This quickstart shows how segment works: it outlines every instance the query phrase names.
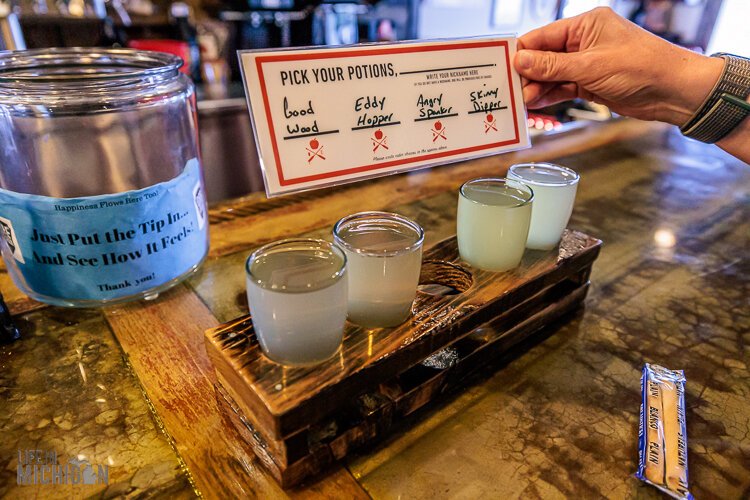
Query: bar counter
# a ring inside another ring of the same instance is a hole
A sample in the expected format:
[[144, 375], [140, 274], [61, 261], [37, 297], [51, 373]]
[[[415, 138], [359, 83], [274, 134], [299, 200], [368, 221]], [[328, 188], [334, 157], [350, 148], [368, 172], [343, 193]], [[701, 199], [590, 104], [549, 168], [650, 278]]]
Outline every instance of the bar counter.
[[[0, 268], [0, 286], [24, 338], [0, 349], [0, 496], [58, 498], [100, 496], [236, 497], [379, 498], [661, 498], [662, 493], [636, 480], [640, 371], [646, 361], [685, 371], [690, 487], [696, 498], [747, 498], [750, 494], [750, 363], [746, 347], [750, 334], [750, 167], [715, 148], [683, 139], [672, 127], [623, 119], [542, 141], [528, 150], [271, 200], [259, 193], [211, 207], [211, 254], [197, 275], [153, 301], [99, 309], [72, 310], [41, 305], [21, 295]], [[205, 350], [203, 331], [247, 313], [243, 264], [250, 251], [263, 243], [289, 236], [329, 237], [333, 223], [346, 214], [366, 210], [389, 210], [413, 218], [426, 229], [426, 248], [455, 233], [457, 189], [466, 180], [481, 176], [501, 176], [513, 162], [550, 160], [575, 169], [582, 177], [570, 226], [605, 241], [594, 267], [585, 307], [507, 354], [500, 364], [412, 417], [384, 441], [364, 449], [300, 488], [285, 492], [269, 476], [220, 410], [214, 390], [215, 376]], [[75, 460], [108, 465], [108, 485], [17, 485], [18, 450], [56, 450], [59, 463]]]

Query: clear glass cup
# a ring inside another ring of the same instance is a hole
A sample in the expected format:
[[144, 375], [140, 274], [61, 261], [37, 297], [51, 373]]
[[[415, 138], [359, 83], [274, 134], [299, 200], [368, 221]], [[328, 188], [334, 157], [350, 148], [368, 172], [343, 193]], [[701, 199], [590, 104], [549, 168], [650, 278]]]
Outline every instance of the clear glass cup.
[[346, 255], [338, 248], [325, 240], [309, 239], [287, 239], [268, 244], [258, 249], [249, 256], [246, 263], [247, 296], [255, 332], [262, 350], [267, 357], [282, 364], [302, 366], [321, 362], [333, 356], [341, 346], [347, 313]]
[[383, 212], [361, 212], [343, 218], [336, 223], [333, 230], [334, 241], [345, 251], [348, 263], [348, 312], [350, 321], [370, 328], [395, 326], [405, 321], [411, 313], [411, 307], [416, 294], [421, 268], [424, 232], [419, 224], [398, 214]]
[[467, 182], [460, 187], [457, 220], [457, 236], [459, 252], [462, 259], [474, 267], [492, 271], [504, 271], [517, 267], [522, 259], [528, 234], [534, 193], [532, 189], [523, 183], [512, 180], [492, 178], [479, 178]]
[[507, 174], [507, 178], [520, 181], [532, 187], [534, 194], [530, 227], [526, 247], [530, 249], [541, 250], [550, 250], [558, 244], [571, 216], [580, 176], [574, 171], [565, 167], [549, 163], [525, 163], [511, 166]]

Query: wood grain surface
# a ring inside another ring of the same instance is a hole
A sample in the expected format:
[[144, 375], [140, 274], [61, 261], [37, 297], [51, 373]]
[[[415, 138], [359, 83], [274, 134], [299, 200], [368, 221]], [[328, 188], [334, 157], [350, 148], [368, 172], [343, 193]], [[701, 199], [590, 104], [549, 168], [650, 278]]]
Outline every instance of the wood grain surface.
[[[214, 387], [216, 379], [205, 350], [201, 332], [217, 325], [216, 319], [196, 295], [184, 286], [178, 286], [155, 301], [135, 303], [106, 309], [105, 315], [127, 358], [178, 454], [186, 464], [197, 492], [208, 498], [269, 498], [286, 496], [274, 480], [258, 467], [258, 461], [252, 450], [218, 408]], [[334, 471], [334, 479], [298, 493], [308, 498], [328, 498], [333, 495], [343, 494], [357, 498], [363, 497], [363, 491], [346, 471]]]

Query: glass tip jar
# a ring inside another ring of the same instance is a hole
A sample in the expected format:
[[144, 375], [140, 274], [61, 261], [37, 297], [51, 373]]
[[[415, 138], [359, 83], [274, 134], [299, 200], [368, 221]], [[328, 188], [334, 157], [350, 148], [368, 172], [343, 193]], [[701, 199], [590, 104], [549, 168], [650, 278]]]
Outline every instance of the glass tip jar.
[[205, 194], [198, 151], [195, 94], [191, 80], [179, 72], [182, 60], [169, 54], [121, 49], [39, 49], [0, 53], [0, 249], [9, 274], [22, 292], [39, 301], [65, 306], [93, 306], [155, 296], [193, 273], [204, 259], [208, 249], [208, 225]]

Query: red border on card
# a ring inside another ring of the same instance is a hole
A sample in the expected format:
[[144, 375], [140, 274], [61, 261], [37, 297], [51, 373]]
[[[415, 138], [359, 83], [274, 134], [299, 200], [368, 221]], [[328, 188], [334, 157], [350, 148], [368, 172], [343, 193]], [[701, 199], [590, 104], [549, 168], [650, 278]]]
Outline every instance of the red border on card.
[[[387, 168], [393, 166], [440, 158], [520, 143], [520, 136], [512, 80], [509, 49], [507, 41], [481, 41], [475, 42], [458, 43], [412, 47], [406, 46], [378, 49], [368, 49], [336, 51], [328, 51], [320, 53], [286, 54], [267, 56], [260, 56], [255, 59], [268, 123], [279, 182], [280, 186], [288, 186], [317, 180], [333, 178], [350, 174]], [[504, 47], [506, 55], [506, 62], [512, 112], [515, 134], [514, 139], [500, 142], [429, 154], [410, 158], [354, 167], [343, 170], [333, 171], [290, 179], [284, 177], [268, 98], [262, 64], [268, 62], [290, 61], [352, 57], [358, 57], [387, 54], [438, 51], [488, 47], [492, 46]]]

